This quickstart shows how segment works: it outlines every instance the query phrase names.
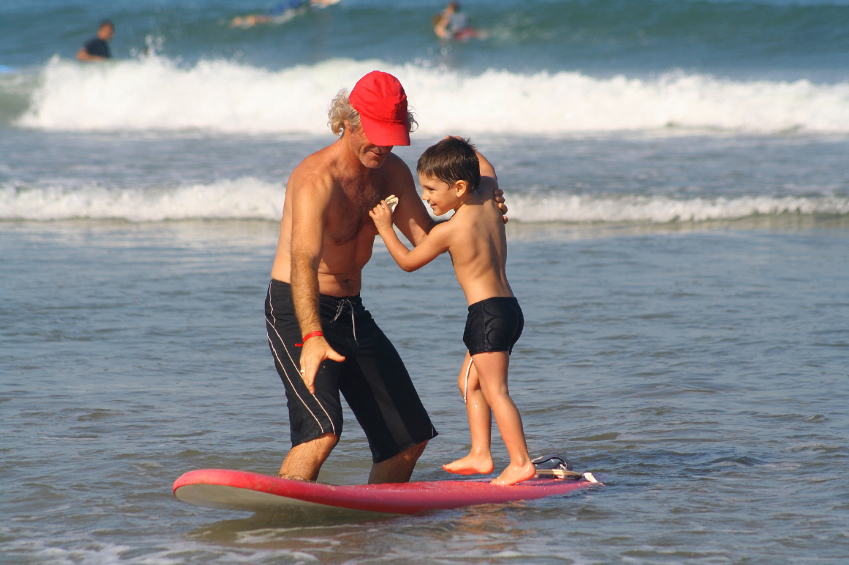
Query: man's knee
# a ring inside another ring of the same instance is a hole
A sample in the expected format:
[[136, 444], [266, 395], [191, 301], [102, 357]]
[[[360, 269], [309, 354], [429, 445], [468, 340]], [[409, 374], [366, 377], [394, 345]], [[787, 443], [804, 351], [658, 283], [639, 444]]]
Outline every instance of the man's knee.
[[325, 433], [312, 440], [299, 444], [306, 446], [308, 445], [320, 449], [324, 449], [328, 448], [333, 449], [338, 443], [340, 439], [338, 435], [331, 433]]
[[299, 444], [295, 446], [290, 450], [290, 454], [295, 453], [302, 457], [312, 458], [317, 457], [326, 457], [338, 443], [340, 437], [331, 433], [325, 433], [311, 440]]
[[281, 466], [278, 476], [285, 478], [317, 481], [318, 474], [322, 466], [339, 440], [339, 436], [328, 433], [293, 447], [288, 453]]
[[426, 440], [405, 450], [389, 459], [373, 465], [368, 481], [370, 484], [385, 483], [395, 483], [408, 482], [411, 476], [417, 461], [422, 454], [428, 442]]
[[416, 462], [423, 453], [427, 445], [429, 440], [424, 441], [411, 447], [399, 454], [404, 460], [409, 461]]

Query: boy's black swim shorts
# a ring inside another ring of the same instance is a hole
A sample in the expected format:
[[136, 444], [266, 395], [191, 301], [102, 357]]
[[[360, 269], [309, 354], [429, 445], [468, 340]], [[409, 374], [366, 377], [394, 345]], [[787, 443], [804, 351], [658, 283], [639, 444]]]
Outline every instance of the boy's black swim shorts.
[[523, 314], [516, 297], [494, 297], [473, 304], [468, 307], [468, 313], [463, 340], [471, 355], [487, 352], [499, 352], [506, 351], [511, 354], [513, 346], [518, 340], [521, 335], [524, 324]]

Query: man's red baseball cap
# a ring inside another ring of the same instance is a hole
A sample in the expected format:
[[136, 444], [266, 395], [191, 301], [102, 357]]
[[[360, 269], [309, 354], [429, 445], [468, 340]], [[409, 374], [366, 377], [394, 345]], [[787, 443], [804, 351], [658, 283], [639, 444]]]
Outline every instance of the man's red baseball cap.
[[378, 146], [410, 146], [408, 110], [407, 97], [399, 80], [391, 74], [379, 71], [373, 71], [361, 78], [354, 87], [349, 96], [349, 101], [360, 116], [364, 133], [371, 143]]

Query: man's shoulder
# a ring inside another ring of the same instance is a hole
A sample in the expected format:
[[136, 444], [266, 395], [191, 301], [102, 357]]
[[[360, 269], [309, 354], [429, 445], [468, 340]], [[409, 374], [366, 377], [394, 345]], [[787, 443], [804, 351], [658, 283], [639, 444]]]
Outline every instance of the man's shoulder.
[[409, 168], [403, 160], [403, 159], [393, 152], [390, 152], [388, 155], [384, 166], [388, 166], [394, 168], [401, 168], [409, 172]]
[[288, 183], [289, 189], [305, 186], [310, 186], [314, 188], [321, 187], [330, 187], [333, 183], [333, 171], [336, 165], [336, 158], [334, 148], [335, 144], [330, 145], [304, 158], [299, 165], [297, 165], [291, 174]]
[[383, 165], [382, 170], [388, 175], [395, 177], [400, 177], [404, 178], [411, 177], [411, 170], [403, 160], [394, 153], [389, 153]]
[[331, 170], [335, 165], [337, 157], [334, 143], [319, 150], [307, 156], [297, 165], [293, 171], [293, 175], [309, 176], [322, 175], [329, 175]]

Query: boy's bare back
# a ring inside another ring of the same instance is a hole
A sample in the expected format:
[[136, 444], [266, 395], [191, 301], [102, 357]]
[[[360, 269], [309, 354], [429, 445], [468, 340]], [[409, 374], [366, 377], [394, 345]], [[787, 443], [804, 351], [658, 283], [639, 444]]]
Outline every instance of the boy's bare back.
[[464, 291], [468, 305], [493, 297], [512, 297], [513, 293], [506, 276], [507, 243], [506, 232], [501, 213], [494, 200], [493, 191], [497, 186], [497, 182], [493, 177], [482, 177], [478, 191], [454, 215], [450, 220], [433, 228], [450, 231], [449, 250], [457, 278]]

